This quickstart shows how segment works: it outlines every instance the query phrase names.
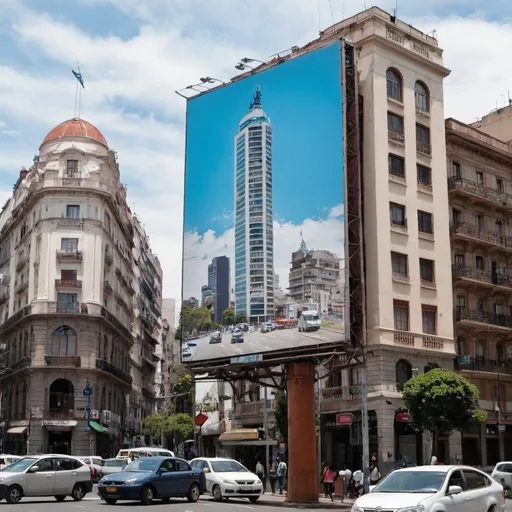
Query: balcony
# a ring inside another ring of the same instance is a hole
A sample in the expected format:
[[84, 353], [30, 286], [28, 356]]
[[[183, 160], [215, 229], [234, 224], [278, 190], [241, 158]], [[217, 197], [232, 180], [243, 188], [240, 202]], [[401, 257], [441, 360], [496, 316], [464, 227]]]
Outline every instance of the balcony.
[[104, 284], [104, 292], [108, 295], [112, 295], [113, 291], [113, 289], [111, 285], [110, 285], [108, 281], [105, 281]]
[[321, 390], [320, 405], [320, 410], [325, 411], [338, 410], [339, 406], [339, 402], [344, 401], [361, 400], [361, 386], [341, 386], [339, 387], [335, 387], [325, 388]]
[[[56, 303], [56, 307], [55, 312], [61, 314], [77, 314], [81, 312], [82, 312], [82, 310], [79, 303], [75, 302], [76, 303]], [[87, 304], [86, 306], [85, 304], [81, 306], [87, 308]], [[84, 312], [87, 313], [86, 309]]]
[[68, 367], [81, 367], [81, 356], [71, 356], [49, 355], [45, 355], [45, 361], [47, 366]]
[[458, 356], [457, 359], [457, 366], [460, 371], [471, 371], [493, 373], [500, 373], [510, 375], [512, 375], [512, 362], [505, 362], [501, 361], [498, 365], [498, 361], [490, 360], [485, 360], [481, 358]]
[[15, 286], [15, 293], [18, 294], [20, 294], [24, 292], [28, 287], [28, 281], [25, 281]]
[[492, 204], [494, 206], [503, 207], [508, 209], [512, 207], [512, 195], [470, 180], [460, 177], [450, 177], [448, 180], [448, 189], [451, 195], [460, 195], [471, 198], [474, 200]]
[[75, 280], [77, 279], [70, 280], [56, 279], [55, 282], [55, 286], [56, 288], [81, 289], [82, 287], [82, 281], [80, 280]]
[[454, 265], [452, 267], [452, 275], [454, 280], [469, 281], [475, 281], [489, 287], [499, 286], [508, 288], [512, 288], [512, 278], [506, 275], [473, 267], [462, 265]]
[[150, 371], [154, 372], [156, 369], [156, 364], [153, 360], [152, 356], [146, 355], [148, 354], [143, 354], [141, 357], [143, 363]]
[[73, 409], [51, 408], [44, 411], [44, 418], [59, 419], [63, 420], [70, 419], [75, 419], [75, 410]]
[[16, 267], [16, 271], [18, 272], [22, 270], [25, 267], [29, 260], [28, 256], [23, 256], [18, 259]]
[[391, 331], [393, 335], [393, 344], [404, 347], [425, 349], [432, 350], [444, 350], [444, 339], [433, 334], [419, 334], [407, 331], [394, 330], [396, 331]]
[[431, 145], [416, 140], [416, 144], [417, 152], [428, 156], [431, 156]]
[[103, 307], [101, 310], [101, 316], [111, 323], [117, 330], [123, 334], [125, 338], [131, 342], [133, 342], [133, 337], [131, 331], [127, 328], [115, 317], [110, 313]]
[[142, 388], [142, 395], [147, 398], [154, 399], [155, 399], [156, 396], [155, 391], [153, 388], [146, 385], [143, 385]]
[[500, 233], [487, 231], [478, 226], [465, 222], [454, 222], [450, 224], [451, 238], [457, 240], [475, 242], [487, 246], [491, 246], [504, 249], [508, 251], [512, 251], [512, 237], [506, 236]]
[[[241, 422], [242, 424], [263, 423], [264, 407], [264, 400], [255, 400], [257, 401], [242, 402], [235, 404], [234, 417], [235, 421]], [[267, 414], [273, 414], [277, 403], [275, 399], [267, 399]]]
[[121, 380], [129, 384], [133, 383], [132, 382], [132, 377], [128, 374], [123, 371], [112, 364], [102, 359], [96, 359], [96, 368], [103, 371], [111, 374]]
[[400, 223], [391, 219], [390, 220], [390, 224], [391, 230], [395, 231], [396, 232], [407, 234], [408, 230], [407, 225], [407, 219], [405, 219], [403, 223]]
[[390, 130], [388, 130], [388, 140], [392, 142], [404, 145], [404, 133], [397, 132]]
[[489, 326], [489, 328], [494, 327], [500, 330], [508, 330], [512, 329], [512, 316], [503, 315], [476, 310], [471, 310], [467, 308], [457, 307], [459, 308], [455, 308], [455, 321], [468, 324], [479, 325], [485, 324]]
[[83, 258], [83, 254], [82, 251], [74, 250], [57, 250], [56, 255], [57, 261], [64, 262], [82, 262]]
[[105, 263], [108, 267], [112, 266], [113, 262], [113, 259], [110, 254], [106, 253], [105, 252], [104, 259]]

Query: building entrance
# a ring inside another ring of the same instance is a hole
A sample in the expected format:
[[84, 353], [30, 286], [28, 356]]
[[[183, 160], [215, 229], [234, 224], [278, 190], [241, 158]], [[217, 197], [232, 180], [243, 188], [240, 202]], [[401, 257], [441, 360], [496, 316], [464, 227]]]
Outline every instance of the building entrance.
[[49, 452], [51, 453], [67, 455], [71, 455], [71, 449], [72, 431], [49, 431]]

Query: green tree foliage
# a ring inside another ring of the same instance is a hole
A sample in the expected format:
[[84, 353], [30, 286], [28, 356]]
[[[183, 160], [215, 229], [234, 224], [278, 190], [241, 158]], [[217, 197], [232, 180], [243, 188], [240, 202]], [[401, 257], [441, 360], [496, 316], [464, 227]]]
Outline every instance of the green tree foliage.
[[463, 430], [473, 425], [485, 422], [487, 414], [478, 407], [479, 392], [477, 387], [464, 377], [456, 373], [438, 368], [434, 368], [406, 382], [402, 394], [404, 402], [411, 416], [413, 427], [418, 430], [431, 432], [435, 448], [438, 433], [450, 433], [454, 430]]
[[199, 308], [195, 308], [189, 305], [182, 306], [182, 309], [180, 315], [179, 324], [175, 335], [175, 339], [183, 341], [187, 336], [199, 331], [208, 331], [212, 325], [212, 321], [211, 314], [207, 307], [203, 306]]
[[218, 409], [218, 404], [217, 400], [213, 397], [207, 393], [206, 393], [202, 401], [196, 403], [196, 408], [197, 412], [207, 413], [216, 412]]
[[274, 412], [275, 424], [278, 431], [284, 443], [287, 443], [288, 433], [288, 403], [286, 395], [281, 395], [277, 400], [276, 406]]
[[246, 323], [247, 321], [247, 315], [244, 313], [240, 313], [240, 314], [236, 316], [235, 320], [235, 324]]
[[226, 325], [232, 325], [234, 324], [235, 316], [234, 308], [231, 307], [226, 309], [223, 312], [223, 324]]
[[[191, 416], [181, 413], [173, 415], [167, 415], [165, 422], [165, 437], [168, 439], [175, 438], [177, 442], [184, 441], [192, 437], [194, 432], [194, 420]], [[162, 419], [162, 414], [154, 413], [144, 419], [143, 426], [143, 433], [155, 440], [159, 441], [161, 437]]]

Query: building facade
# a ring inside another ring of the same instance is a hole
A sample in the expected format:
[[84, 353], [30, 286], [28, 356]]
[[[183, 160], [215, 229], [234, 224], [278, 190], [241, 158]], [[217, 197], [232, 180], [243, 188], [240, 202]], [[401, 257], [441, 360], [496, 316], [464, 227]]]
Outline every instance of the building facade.
[[[129, 429], [129, 399], [132, 386], [131, 357], [134, 341], [131, 329], [134, 308], [135, 278], [132, 251], [134, 240], [132, 217], [126, 201], [126, 190], [121, 181], [116, 156], [99, 130], [84, 120], [72, 119], [56, 127], [45, 137], [31, 168], [21, 173], [13, 192], [0, 214], [0, 323], [1, 338], [6, 346], [0, 378], [2, 441], [2, 451], [22, 454], [48, 452], [88, 455], [92, 453], [113, 455], [124, 442]], [[92, 396], [86, 398], [84, 388], [92, 388]]]
[[208, 267], [208, 287], [212, 297], [213, 297], [213, 312], [212, 319], [214, 323], [223, 323], [223, 312], [230, 306], [230, 261], [227, 255], [213, 258], [212, 262]]
[[248, 112], [240, 121], [235, 139], [235, 167], [234, 171], [235, 189], [235, 315], [246, 314], [248, 321], [259, 323], [274, 318], [274, 279], [273, 262], [274, 258], [273, 235], [272, 172], [272, 132], [270, 120], [262, 108], [262, 97], [259, 86]]
[[[512, 149], [508, 141], [511, 137], [501, 140], [483, 132], [489, 126], [500, 135], [506, 137], [507, 131], [499, 116], [492, 114], [473, 126], [450, 119], [446, 120], [448, 186], [449, 190], [454, 313], [458, 370], [478, 387], [480, 392], [480, 407], [487, 412], [487, 423], [462, 433], [462, 451], [465, 464], [491, 466], [512, 456], [512, 345], [510, 338], [512, 331], [512, 233], [509, 228], [512, 217]], [[512, 133], [509, 108], [503, 111], [503, 119], [509, 123], [508, 134]]]

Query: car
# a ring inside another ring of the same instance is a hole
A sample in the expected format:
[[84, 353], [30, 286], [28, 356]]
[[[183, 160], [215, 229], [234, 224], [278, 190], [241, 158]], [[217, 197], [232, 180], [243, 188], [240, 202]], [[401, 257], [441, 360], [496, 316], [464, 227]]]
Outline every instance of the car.
[[140, 447], [138, 448], [124, 449], [120, 449], [116, 457], [118, 459], [122, 458], [127, 459], [131, 459], [145, 457], [158, 456], [169, 457], [173, 458], [175, 456], [173, 451], [158, 447]]
[[221, 343], [222, 339], [222, 335], [220, 331], [215, 331], [210, 334], [210, 340], [209, 342], [210, 344]]
[[179, 458], [165, 457], [157, 457], [146, 457], [138, 459], [127, 465], [122, 472], [103, 477], [98, 484], [98, 494], [108, 505], [114, 505], [119, 501], [140, 501], [144, 506], [152, 503], [155, 499], [167, 501], [174, 497], [186, 497], [189, 502], [197, 502], [200, 496], [206, 491], [206, 478], [202, 470], [192, 468], [187, 462]]
[[240, 343], [244, 342], [244, 331], [240, 330], [241, 329], [237, 329], [233, 331], [231, 339], [231, 343]]
[[101, 474], [104, 463], [104, 461], [101, 457], [97, 456], [93, 456], [91, 457], [77, 457], [81, 460], [91, 468], [91, 472], [93, 481], [97, 482], [101, 478]]
[[491, 478], [492, 478], [503, 486], [505, 490], [507, 495], [512, 494], [512, 462], [499, 462], [494, 468], [491, 473]]
[[48, 455], [38, 455], [24, 457], [0, 471], [0, 500], [6, 500], [8, 504], [18, 504], [23, 497], [41, 497], [54, 496], [58, 502], [64, 501], [67, 496], [71, 496], [75, 501], [79, 501], [94, 489], [90, 467], [79, 459], [72, 456], [50, 454]]
[[187, 346], [190, 347], [197, 347], [198, 344], [196, 340], [190, 340], [192, 341], [187, 341]]
[[5, 454], [1, 454], [3, 455], [0, 455], [0, 469], [3, 469], [9, 465], [23, 458], [22, 456], [18, 456]]
[[127, 458], [112, 458], [104, 460], [103, 466], [100, 471], [100, 480], [104, 476], [116, 473], [123, 471], [128, 464], [129, 463]]
[[192, 350], [191, 352], [190, 348], [183, 348], [182, 351], [182, 358], [187, 358], [192, 356]]
[[263, 323], [261, 326], [261, 332], [264, 333], [271, 332], [272, 330], [271, 325], [268, 323]]
[[190, 463], [191, 467], [204, 471], [206, 478], [206, 491], [212, 494], [215, 501], [222, 501], [223, 498], [248, 498], [251, 503], [256, 503], [263, 492], [263, 484], [259, 477], [250, 471], [244, 466], [235, 460], [227, 458], [195, 458]]
[[370, 510], [402, 510], [410, 512], [437, 512], [441, 511], [460, 512], [484, 512], [488, 511], [503, 512], [505, 508], [505, 499], [503, 487], [483, 472], [472, 467], [455, 465], [432, 465], [400, 469], [393, 471], [384, 478], [373, 488], [371, 492], [358, 498], [352, 508], [352, 512], [364, 512]]

